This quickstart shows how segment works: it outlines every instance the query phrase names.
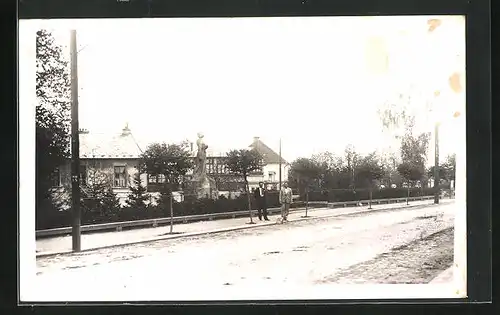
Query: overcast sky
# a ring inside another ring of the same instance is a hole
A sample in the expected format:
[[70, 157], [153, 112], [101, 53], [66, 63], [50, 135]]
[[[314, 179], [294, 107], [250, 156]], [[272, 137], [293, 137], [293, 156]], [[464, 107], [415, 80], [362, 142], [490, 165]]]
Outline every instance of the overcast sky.
[[[69, 28], [76, 27], [78, 36], [79, 87], [80, 127], [99, 133], [118, 133], [127, 122], [141, 145], [157, 141], [175, 142], [187, 138], [195, 142], [198, 131], [204, 133], [207, 144], [216, 151], [246, 147], [256, 135], [276, 151], [281, 136], [283, 156], [289, 160], [326, 150], [341, 153], [347, 144], [352, 144], [362, 153], [387, 147], [393, 134], [383, 133], [376, 110], [402, 92], [412, 97], [411, 108], [421, 115], [420, 130], [432, 131], [435, 115], [427, 115], [426, 104], [439, 105], [442, 123], [441, 136], [441, 154], [454, 153], [457, 137], [457, 121], [451, 118], [456, 108], [463, 112], [464, 94], [454, 93], [447, 84], [451, 73], [457, 71], [463, 75], [465, 68], [465, 24], [461, 17], [440, 17], [442, 22], [431, 34], [427, 17], [315, 18], [268, 18], [166, 19], [37, 21], [37, 27], [50, 29], [62, 45], [69, 46]], [[439, 99], [432, 99], [436, 90], [440, 91]], [[34, 40], [25, 38], [24, 44]]]

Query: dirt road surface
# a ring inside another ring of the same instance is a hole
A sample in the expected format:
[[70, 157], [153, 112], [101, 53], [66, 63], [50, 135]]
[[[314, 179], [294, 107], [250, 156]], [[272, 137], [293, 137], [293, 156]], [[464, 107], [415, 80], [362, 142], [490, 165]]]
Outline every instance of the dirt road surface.
[[263, 226], [245, 230], [160, 241], [123, 247], [104, 249], [76, 254], [37, 259], [37, 276], [33, 288], [40, 300], [92, 301], [97, 300], [143, 300], [240, 299], [284, 298], [293, 290], [321, 287], [325, 290], [339, 284], [427, 283], [440, 272], [448, 268], [453, 262], [453, 236], [454, 202], [433, 207], [395, 210], [306, 220], [281, 225]]

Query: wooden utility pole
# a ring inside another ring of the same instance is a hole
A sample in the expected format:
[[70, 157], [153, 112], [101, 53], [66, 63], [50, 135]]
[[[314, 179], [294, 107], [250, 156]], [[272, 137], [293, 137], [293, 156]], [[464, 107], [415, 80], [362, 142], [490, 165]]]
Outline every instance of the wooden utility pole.
[[439, 167], [440, 169], [439, 162], [439, 123], [435, 123], [435, 155], [434, 176], [434, 185], [435, 191], [434, 200], [434, 204], [439, 204], [440, 192], [440, 176]]
[[281, 191], [282, 185], [282, 162], [281, 141], [281, 137], [279, 140], [279, 191]]
[[80, 197], [80, 168], [79, 145], [78, 96], [78, 78], [77, 53], [76, 30], [72, 30], [70, 37], [71, 70], [71, 174], [72, 192], [71, 196], [72, 202], [72, 250], [78, 253], [81, 249], [81, 220]]

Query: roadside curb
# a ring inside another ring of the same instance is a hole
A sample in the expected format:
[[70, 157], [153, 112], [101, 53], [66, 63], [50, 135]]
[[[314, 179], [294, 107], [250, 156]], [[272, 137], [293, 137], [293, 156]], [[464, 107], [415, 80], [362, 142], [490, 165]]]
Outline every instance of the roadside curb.
[[[152, 242], [165, 240], [214, 234], [228, 232], [274, 225], [278, 223], [270, 221], [271, 222], [265, 222], [253, 224], [248, 224], [200, 232], [195, 232], [166, 235], [162, 235], [150, 238], [122, 243], [84, 249], [78, 252], [74, 252], [70, 250], [54, 252], [44, 252], [36, 254], [36, 259], [40, 258], [44, 258], [62, 255], [78, 255], [87, 252], [118, 247], [122, 247]], [[405, 209], [418, 208], [427, 208], [437, 206], [434, 204], [420, 204], [416, 205], [404, 205], [400, 207], [376, 209], [378, 208], [370, 209], [366, 209], [358, 211], [354, 211], [347, 213], [336, 213], [320, 216], [314, 216], [300, 217], [295, 219], [291, 219], [288, 223], [310, 220], [334, 217], [346, 216], [374, 212]], [[297, 212], [300, 210], [298, 209], [292, 212]], [[341, 210], [345, 208], [337, 208]], [[313, 208], [311, 212], [314, 212]]]

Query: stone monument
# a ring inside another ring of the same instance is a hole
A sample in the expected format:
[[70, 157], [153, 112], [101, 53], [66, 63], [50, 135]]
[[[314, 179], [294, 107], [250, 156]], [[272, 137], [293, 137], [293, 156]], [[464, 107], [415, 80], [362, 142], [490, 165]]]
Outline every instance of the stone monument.
[[215, 180], [209, 177], [206, 173], [206, 163], [207, 155], [206, 151], [208, 147], [204, 141], [204, 136], [202, 133], [198, 133], [197, 146], [197, 151], [195, 159], [195, 165], [189, 189], [189, 193], [194, 194], [198, 199], [205, 198], [218, 199], [218, 192], [216, 188], [216, 184]]

